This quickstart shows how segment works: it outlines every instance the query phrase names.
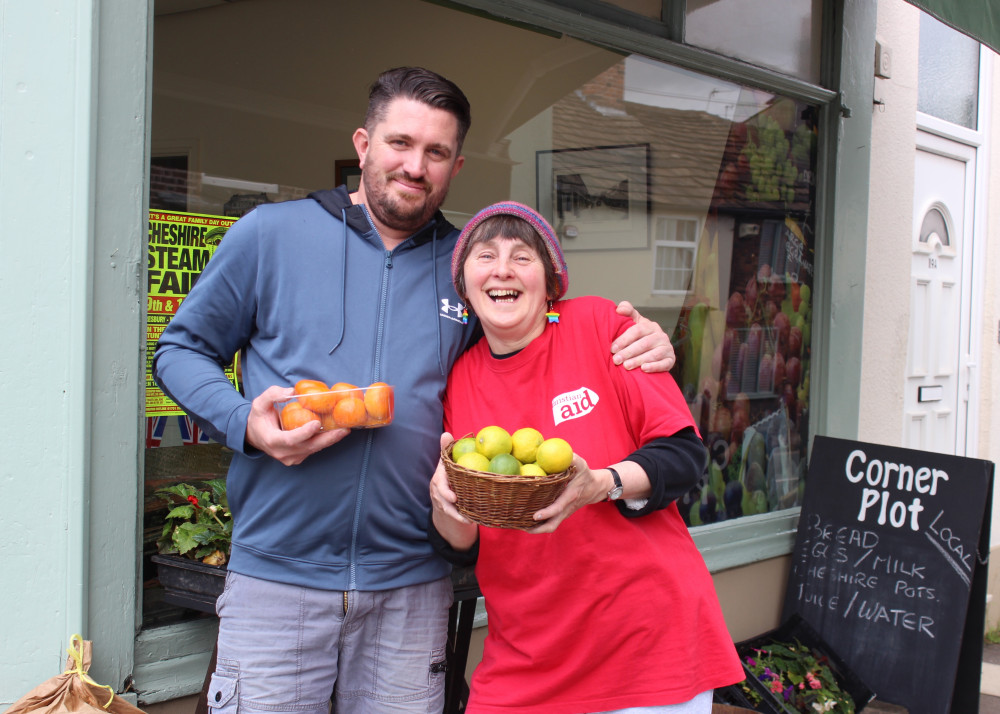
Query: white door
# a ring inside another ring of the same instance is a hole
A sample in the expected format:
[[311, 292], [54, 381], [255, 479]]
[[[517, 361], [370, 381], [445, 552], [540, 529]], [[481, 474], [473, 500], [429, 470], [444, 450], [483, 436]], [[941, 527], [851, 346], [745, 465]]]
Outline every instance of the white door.
[[961, 348], [970, 328], [967, 291], [969, 282], [963, 280], [963, 266], [967, 248], [971, 248], [975, 189], [975, 148], [928, 133], [918, 131], [915, 168], [914, 212], [911, 271], [911, 311], [904, 405], [904, 447], [964, 456], [968, 413], [968, 351]]

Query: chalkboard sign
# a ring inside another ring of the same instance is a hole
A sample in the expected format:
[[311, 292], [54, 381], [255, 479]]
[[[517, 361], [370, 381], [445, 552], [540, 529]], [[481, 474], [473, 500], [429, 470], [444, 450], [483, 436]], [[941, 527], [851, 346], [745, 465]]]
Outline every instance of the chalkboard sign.
[[[906, 707], [911, 714], [936, 714], [977, 710], [981, 662], [993, 462], [818, 436], [814, 440], [783, 616], [799, 613], [881, 700]], [[955, 680], [974, 677], [974, 705], [967, 709], [952, 702]]]

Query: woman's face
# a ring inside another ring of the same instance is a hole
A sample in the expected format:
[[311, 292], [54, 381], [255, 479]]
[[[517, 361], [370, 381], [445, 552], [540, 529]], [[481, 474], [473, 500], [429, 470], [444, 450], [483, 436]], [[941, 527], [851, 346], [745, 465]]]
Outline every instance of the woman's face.
[[545, 330], [547, 299], [544, 261], [534, 249], [519, 239], [499, 236], [470, 247], [463, 266], [466, 293], [471, 308], [482, 323], [486, 337], [493, 352], [499, 354], [505, 354], [524, 347]]

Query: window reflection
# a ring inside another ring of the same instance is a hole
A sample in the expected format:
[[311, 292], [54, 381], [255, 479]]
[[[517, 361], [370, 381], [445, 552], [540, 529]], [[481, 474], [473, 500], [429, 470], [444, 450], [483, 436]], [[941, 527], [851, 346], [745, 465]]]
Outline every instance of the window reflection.
[[686, 0], [685, 42], [751, 63], [766, 67], [814, 83], [819, 83], [820, 63], [822, 0]]
[[[799, 502], [806, 467], [814, 229], [816, 132], [813, 106], [634, 55], [626, 57], [563, 35], [532, 31], [428, 3], [391, 0], [345, 5], [309, 0], [260, 0], [156, 17], [152, 143], [158, 157], [150, 173], [150, 206], [161, 210], [236, 217], [261, 202], [290, 200], [331, 185], [337, 164], [356, 161], [350, 137], [364, 116], [367, 83], [394, 60], [431, 67], [461, 84], [473, 105], [474, 122], [465, 145], [467, 160], [443, 209], [457, 226], [488, 203], [509, 198], [537, 207], [558, 225], [575, 294], [595, 294], [632, 303], [671, 334], [679, 358], [674, 372], [712, 456], [701, 485], [678, 504], [692, 526], [792, 507]], [[147, 420], [146, 496], [162, 483], [225, 473], [228, 455], [222, 446], [183, 436], [184, 416]], [[396, 18], [399, 31], [382, 36], [363, 53], [345, 43], [328, 43], [323, 27], [362, 25], [371, 15]], [[158, 601], [153, 569], [145, 563], [144, 624], [186, 616]], [[263, 51], [239, 40], [265, 30], [268, 37], [293, 37], [307, 52], [292, 52], [280, 45]], [[454, 43], [428, 43], [412, 27], [449, 27]], [[147, 498], [146, 550], [156, 538], [155, 504]], [[352, 73], [331, 73], [317, 88], [314, 67], [352, 66]], [[504, 57], [503, 63], [469, 63], [477, 56]]]
[[[550, 107], [507, 138], [512, 155], [535, 161], [536, 196], [517, 196], [524, 189], [515, 167], [510, 192], [521, 200], [534, 200], [558, 230], [577, 291], [628, 299], [672, 332], [678, 358], [674, 372], [712, 457], [701, 484], [678, 504], [690, 526], [789, 508], [800, 504], [807, 462], [816, 139], [815, 109], [800, 102], [668, 66], [646, 58], [628, 56], [556, 99]], [[637, 213], [649, 209], [637, 232]]]

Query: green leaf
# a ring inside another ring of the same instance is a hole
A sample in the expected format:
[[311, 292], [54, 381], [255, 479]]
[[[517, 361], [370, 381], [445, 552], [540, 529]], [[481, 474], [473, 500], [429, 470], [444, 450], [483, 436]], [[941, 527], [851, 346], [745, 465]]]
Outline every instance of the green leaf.
[[166, 519], [189, 519], [194, 515], [195, 509], [191, 504], [177, 506], [171, 509], [166, 516]]
[[172, 537], [174, 543], [180, 553], [185, 554], [192, 549], [199, 545], [197, 537], [197, 533], [204, 529], [197, 524], [189, 523], [183, 523], [174, 530]]

